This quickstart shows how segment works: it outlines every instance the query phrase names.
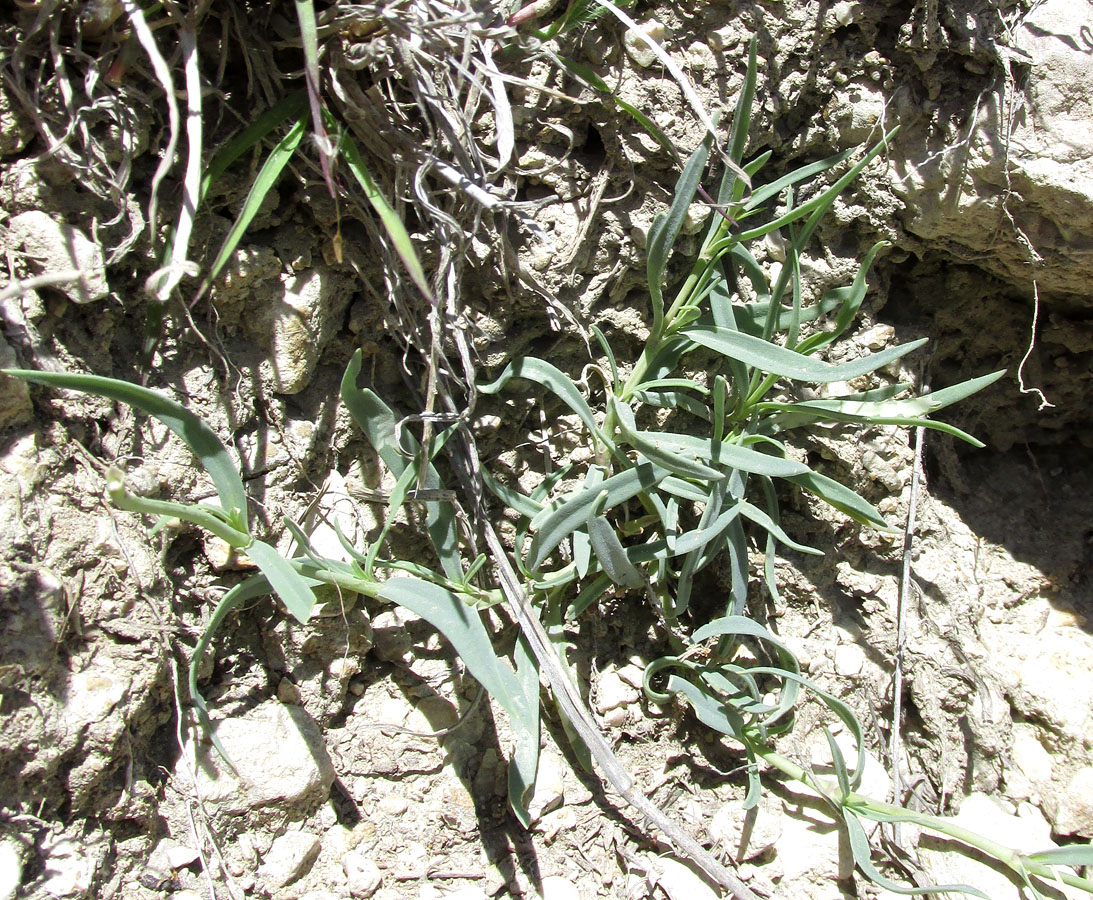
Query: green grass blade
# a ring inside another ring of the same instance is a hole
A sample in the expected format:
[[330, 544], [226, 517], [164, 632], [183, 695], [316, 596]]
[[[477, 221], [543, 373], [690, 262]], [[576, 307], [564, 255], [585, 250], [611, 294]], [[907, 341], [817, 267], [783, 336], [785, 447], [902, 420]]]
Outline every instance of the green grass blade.
[[928, 339], [921, 339], [884, 350], [857, 360], [837, 365], [828, 364], [745, 333], [698, 323], [684, 330], [683, 334], [687, 339], [731, 358], [738, 359], [762, 371], [799, 381], [825, 383], [852, 379], [872, 372], [887, 365], [924, 345]]
[[306, 129], [305, 119], [301, 117], [293, 125], [286, 136], [275, 146], [261, 167], [238, 215], [222, 244], [207, 274], [197, 292], [196, 298], [203, 297], [213, 282], [222, 272], [263, 203], [301, 143]]
[[371, 176], [354, 142], [347, 136], [343, 136], [340, 145], [341, 154], [354, 177], [357, 181], [392, 242], [394, 248], [414, 283], [425, 297], [432, 297], [432, 292], [420, 260], [405, 225], [380, 191]]
[[557, 507], [542, 512], [532, 521], [532, 528], [536, 531], [529, 549], [527, 566], [530, 571], [537, 570], [553, 550], [576, 529], [585, 525], [597, 514], [595, 508], [602, 491], [608, 491], [604, 508], [609, 509], [657, 486], [669, 473], [665, 469], [646, 463], [613, 476], [592, 487], [585, 487], [565, 497]]
[[307, 96], [305, 91], [298, 91], [289, 95], [261, 114], [249, 125], [230, 139], [213, 157], [208, 164], [202, 177], [199, 199], [203, 200], [212, 184], [237, 160], [245, 153], [257, 146], [275, 129], [289, 119], [299, 120], [307, 108]]
[[770, 183], [756, 188], [743, 204], [743, 210], [748, 211], [755, 210], [764, 203], [780, 194], [787, 189], [806, 179], [822, 173], [844, 161], [852, 156], [856, 148], [851, 148], [823, 160], [801, 167]]
[[238, 531], [249, 533], [247, 514], [247, 498], [237, 466], [225, 447], [205, 422], [176, 402], [152, 390], [120, 380], [91, 375], [8, 369], [3, 373], [47, 386], [96, 394], [129, 405], [155, 417], [182, 439], [198, 458], [212, 479], [228, 523]]
[[706, 405], [696, 398], [681, 391], [659, 391], [639, 390], [631, 394], [631, 399], [645, 405], [660, 408], [682, 410], [702, 420], [710, 421], [710, 412]]
[[259, 568], [274, 592], [283, 603], [294, 618], [302, 624], [307, 622], [315, 603], [315, 596], [309, 584], [310, 580], [299, 574], [288, 561], [281, 557], [275, 548], [261, 541], [255, 540], [247, 548], [247, 553]]
[[[667, 432], [640, 432], [633, 433], [645, 444], [656, 444], [658, 453], [674, 459], [690, 459], [714, 463], [754, 474], [783, 477], [804, 473], [808, 469], [805, 464], [783, 457], [764, 453], [727, 441], [716, 443], [710, 439], [692, 435]], [[714, 470], [719, 477], [724, 477], [725, 472]]]
[[608, 84], [589, 67], [558, 54], [557, 59], [566, 70], [580, 81], [584, 81], [595, 90], [609, 96], [618, 107], [629, 115], [661, 146], [666, 150], [673, 159], [677, 159], [677, 152], [673, 144], [656, 123], [637, 108], [614, 93]]

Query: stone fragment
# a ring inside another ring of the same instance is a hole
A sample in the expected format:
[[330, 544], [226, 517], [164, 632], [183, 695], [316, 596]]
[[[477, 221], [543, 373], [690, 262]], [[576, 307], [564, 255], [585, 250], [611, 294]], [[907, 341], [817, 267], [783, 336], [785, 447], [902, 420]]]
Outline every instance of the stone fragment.
[[14, 900], [22, 880], [23, 864], [23, 858], [18, 844], [10, 839], [0, 840], [0, 900]]
[[297, 394], [309, 383], [323, 348], [333, 334], [350, 296], [342, 278], [329, 268], [321, 265], [283, 278], [281, 296], [266, 301], [250, 326], [245, 319], [243, 324], [268, 347], [271, 356], [260, 364], [263, 377], [276, 393]]
[[623, 37], [624, 48], [628, 56], [640, 67], [647, 68], [651, 66], [657, 61], [657, 56], [643, 35], [658, 43], [662, 43], [667, 33], [665, 26], [661, 23], [654, 20], [639, 25], [640, 34], [636, 33], [634, 29], [627, 30]]
[[564, 763], [558, 755], [549, 751], [544, 751], [540, 758], [532, 795], [528, 805], [528, 810], [533, 822], [561, 806], [564, 801]]
[[358, 849], [354, 849], [344, 854], [341, 860], [341, 865], [347, 880], [349, 893], [354, 897], [361, 898], [371, 898], [382, 884], [382, 874], [378, 866], [373, 860]]
[[725, 804], [716, 811], [709, 824], [708, 831], [711, 841], [721, 846], [733, 859], [750, 860], [766, 856], [774, 850], [782, 833], [782, 814], [761, 804], [747, 811], [740, 802], [734, 801]]
[[836, 674], [845, 677], [854, 677], [861, 674], [866, 659], [865, 652], [862, 647], [855, 643], [838, 645], [834, 650], [834, 667]]
[[1093, 766], [1086, 766], [1077, 770], [1068, 781], [1067, 786], [1057, 802], [1053, 818], [1055, 829], [1058, 833], [1066, 835], [1077, 835], [1084, 838], [1093, 838]]
[[612, 710], [637, 702], [639, 696], [638, 691], [626, 683], [615, 670], [609, 670], [602, 673], [596, 686], [595, 710], [602, 715]]
[[719, 892], [692, 868], [677, 860], [662, 856], [653, 863], [658, 870], [657, 883], [663, 890], [670, 900], [715, 900], [720, 896]]
[[299, 900], [343, 900], [342, 896], [334, 892], [326, 890], [314, 890], [306, 893], [300, 896]]
[[580, 900], [581, 895], [576, 886], [568, 879], [562, 876], [555, 875], [543, 878], [540, 890], [541, 900]]
[[[25, 423], [33, 419], [33, 410], [28, 383], [20, 379], [0, 374], [0, 429]], [[0, 334], [0, 368], [18, 368], [15, 353], [2, 334]]]
[[102, 249], [77, 228], [57, 221], [42, 211], [27, 211], [16, 216], [8, 222], [9, 235], [15, 246], [20, 246], [36, 273], [47, 274], [76, 270], [82, 271], [82, 278], [54, 286], [75, 303], [87, 303], [102, 299], [109, 294]]
[[176, 777], [182, 777], [188, 770], [187, 762], [196, 769], [200, 791], [206, 803], [227, 814], [238, 814], [254, 809], [275, 805], [287, 812], [301, 812], [315, 807], [326, 798], [334, 779], [334, 769], [326, 750], [319, 728], [302, 707], [266, 701], [240, 717], [213, 722], [216, 734], [239, 773], [238, 779], [210, 743], [201, 742], [195, 759], [193, 741], [187, 742], [184, 755], [176, 768]]
[[306, 873], [317, 857], [321, 848], [321, 841], [316, 835], [302, 831], [289, 831], [275, 839], [258, 871], [259, 876], [269, 888], [280, 888], [296, 880]]
[[71, 840], [62, 839], [44, 846], [46, 854], [44, 870], [44, 878], [40, 885], [41, 890], [54, 897], [82, 897], [87, 895], [90, 890], [96, 868], [94, 860]]

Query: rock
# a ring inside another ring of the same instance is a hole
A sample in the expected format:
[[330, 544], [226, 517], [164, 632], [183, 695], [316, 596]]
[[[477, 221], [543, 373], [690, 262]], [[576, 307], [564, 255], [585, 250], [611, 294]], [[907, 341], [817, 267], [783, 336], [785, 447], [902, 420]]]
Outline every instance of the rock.
[[720, 846], [732, 858], [738, 860], [752, 860], [769, 854], [775, 849], [782, 832], [782, 816], [780, 811], [769, 808], [763, 803], [750, 810], [744, 810], [742, 804], [734, 801], [725, 804], [716, 811], [707, 829], [711, 841]]
[[336, 893], [326, 890], [310, 891], [300, 896], [299, 900], [343, 900], [342, 896]]
[[[647, 68], [653, 65], [658, 59], [646, 40], [629, 28], [623, 36], [623, 42], [626, 53], [640, 67]], [[666, 36], [666, 28], [662, 23], [655, 21], [650, 21], [639, 25], [640, 32], [658, 43], [662, 43]]]
[[568, 879], [562, 876], [553, 875], [543, 878], [540, 888], [541, 900], [580, 900], [581, 895], [576, 886]]
[[834, 669], [837, 674], [843, 677], [854, 677], [860, 675], [864, 666], [866, 657], [864, 649], [856, 643], [840, 644], [834, 648]]
[[33, 138], [35, 134], [34, 124], [26, 115], [6, 87], [0, 85], [0, 156], [8, 156], [21, 152]]
[[1026, 723], [1014, 723], [1013, 730], [1012, 768], [1007, 772], [1006, 781], [1007, 794], [1012, 798], [1021, 799], [1028, 799], [1051, 781], [1053, 767], [1051, 757], [1040, 742], [1035, 727]]
[[377, 657], [383, 661], [397, 663], [405, 662], [411, 651], [413, 640], [407, 629], [407, 623], [413, 621], [417, 617], [400, 607], [396, 607], [384, 611], [372, 619], [374, 650]]
[[[1089, 27], [1088, 6], [1067, 0], [1048, 0], [1035, 6], [1015, 30], [1013, 62], [1002, 63], [1028, 73], [1017, 79], [998, 79], [999, 89], [983, 98], [967, 147], [947, 153], [933, 152], [931, 162], [906, 172], [905, 190], [896, 190], [907, 201], [908, 231], [932, 242], [951, 242], [959, 257], [975, 257], [977, 265], [1016, 285], [1029, 289], [1034, 274], [1041, 293], [1065, 293], [1088, 299], [1088, 274], [1093, 268], [1093, 133], [1088, 126], [1093, 100], [1093, 57], [1078, 41], [1060, 37], [1081, 34]], [[1026, 240], [1049, 265], [1032, 266]], [[1007, 109], [1021, 109], [1011, 124], [1006, 121]], [[1006, 128], [1010, 129], [1007, 142], [997, 138]]]
[[[33, 418], [33, 410], [28, 383], [20, 379], [0, 374], [0, 429], [26, 423]], [[2, 334], [0, 334], [0, 368], [18, 368], [18, 363], [15, 353]]]
[[263, 377], [276, 393], [297, 394], [309, 383], [322, 350], [335, 331], [350, 296], [343, 278], [327, 267], [320, 265], [297, 274], [286, 276], [282, 279], [282, 292], [280, 298], [265, 302], [251, 322], [244, 318], [243, 326], [269, 350], [269, 358], [262, 361], [261, 366]]
[[[240, 774], [238, 779], [210, 744], [202, 739], [197, 756], [196, 769], [200, 792], [206, 802], [226, 814], [238, 814], [254, 809], [276, 805], [286, 811], [307, 811], [322, 802], [329, 793], [335, 774], [319, 728], [302, 707], [266, 701], [238, 718], [224, 719], [213, 723], [217, 736]], [[193, 742], [188, 740], [183, 758], [176, 767], [176, 778], [187, 771], [186, 763], [195, 764]]]
[[1066, 835], [1077, 835], [1084, 838], [1093, 838], [1093, 766], [1086, 766], [1077, 770], [1068, 781], [1066, 789], [1054, 804], [1052, 819], [1055, 832]]
[[63, 839], [44, 847], [46, 855], [43, 877], [40, 887], [45, 893], [55, 897], [82, 897], [87, 895], [91, 888], [96, 868], [94, 860], [72, 841]]
[[540, 757], [532, 795], [528, 803], [528, 811], [533, 821], [558, 808], [564, 801], [564, 763], [558, 755], [546, 750]]
[[655, 861], [654, 866], [660, 870], [656, 877], [656, 882], [671, 900], [716, 900], [721, 894], [692, 868], [672, 858], [662, 857]]
[[378, 890], [382, 882], [382, 874], [376, 863], [361, 851], [355, 849], [345, 853], [341, 860], [341, 865], [347, 879], [349, 892], [354, 897], [369, 898]]
[[637, 690], [626, 683], [615, 670], [609, 670], [602, 673], [596, 685], [596, 696], [594, 706], [597, 712], [602, 715], [608, 712], [637, 702], [639, 695]]
[[8, 223], [9, 235], [15, 246], [21, 246], [36, 273], [47, 274], [79, 269], [83, 274], [82, 278], [54, 286], [75, 303], [87, 303], [102, 299], [109, 294], [102, 249], [77, 228], [57, 221], [42, 211], [27, 211], [16, 216]]
[[[1038, 809], [1027, 803], [1022, 803], [1016, 816], [985, 794], [974, 793], [965, 798], [953, 821], [960, 826], [1011, 848], [1026, 852], [1048, 849], [1057, 845], [1050, 839], [1051, 827]], [[989, 865], [962, 851], [963, 845], [924, 833], [919, 840], [919, 857], [933, 883], [966, 883], [981, 890], [993, 900], [1021, 900], [1025, 895], [1018, 878], [1000, 865]], [[1089, 898], [1086, 893], [1067, 887], [1063, 892], [1040, 889], [1046, 898]]]
[[317, 857], [321, 848], [321, 841], [316, 835], [302, 831], [290, 831], [275, 839], [258, 872], [259, 877], [271, 888], [280, 888], [300, 878], [310, 867]]
[[23, 860], [20, 846], [12, 840], [6, 839], [0, 841], [0, 900], [14, 900], [22, 880], [23, 866]]

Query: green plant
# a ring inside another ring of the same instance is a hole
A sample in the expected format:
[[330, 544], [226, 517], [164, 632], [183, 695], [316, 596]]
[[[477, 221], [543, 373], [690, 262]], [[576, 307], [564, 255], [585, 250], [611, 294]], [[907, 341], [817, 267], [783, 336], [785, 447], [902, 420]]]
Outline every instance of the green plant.
[[[856, 861], [867, 876], [894, 891], [922, 893], [890, 882], [876, 869], [862, 821], [914, 822], [982, 851], [1016, 871], [1038, 898], [1038, 885], [1056, 878], [1093, 894], [1093, 883], [1060, 867], [1093, 864], [1093, 849], [1079, 846], [1023, 855], [938, 817], [913, 812], [857, 794], [865, 748], [861, 726], [848, 705], [804, 679], [792, 654], [769, 630], [746, 617], [749, 531], [757, 533], [765, 551], [764, 582], [776, 597], [775, 558], [778, 543], [804, 553], [819, 552], [796, 542], [780, 525], [778, 482], [803, 490], [869, 527], [888, 528], [881, 513], [855, 491], [799, 462], [786, 438], [793, 430], [842, 425], [928, 426], [977, 444], [955, 427], [925, 417], [992, 384], [1000, 372], [921, 396], [907, 396], [909, 385], [879, 380], [867, 389], [821, 400], [794, 400], [793, 383], [831, 384], [873, 375], [922, 345], [920, 340], [839, 365], [821, 362], [815, 354], [851, 329], [865, 296], [867, 274], [883, 243], [869, 250], [852, 285], [830, 290], [811, 306], [803, 305], [800, 262], [821, 218], [848, 184], [883, 150], [889, 135], [829, 185], [796, 202], [798, 189], [850, 159], [846, 152], [749, 190], [770, 154], [743, 163], [757, 70], [754, 44], [724, 153], [729, 160], [698, 255], [668, 304], [663, 296], [671, 257], [715, 142], [712, 132], [685, 165], [669, 209], [655, 220], [648, 237], [649, 334], [641, 354], [627, 370], [601, 331], [593, 328], [604, 362], [594, 367], [603, 388], [583, 387], [544, 359], [519, 358], [477, 392], [497, 395], [517, 379], [536, 381], [578, 416], [595, 456], [584, 469], [565, 465], [526, 496], [485, 470], [478, 473], [495, 497], [520, 516], [516, 542], [521, 580], [566, 678], [564, 621], [576, 619], [610, 590], [638, 592], [650, 601], [672, 652], [649, 663], [645, 694], [657, 704], [683, 698], [703, 723], [735, 739], [748, 757], [746, 804], [758, 802], [760, 760], [816, 790], [845, 822]], [[114, 504], [137, 513], [182, 519], [204, 528], [251, 557], [261, 571], [227, 591], [194, 650], [188, 682], [197, 717], [216, 742], [196, 676], [220, 623], [245, 600], [273, 592], [300, 623], [307, 622], [321, 584], [404, 606], [427, 619], [450, 640], [469, 670], [508, 714], [518, 741], [510, 769], [510, 803], [526, 824], [526, 793], [534, 778], [539, 744], [539, 667], [545, 663], [536, 628], [518, 618], [525, 630], [512, 647], [497, 647], [478, 610], [511, 593], [503, 548], [467, 561], [461, 548], [455, 515], [434, 458], [447, 451], [455, 468], [465, 468], [468, 446], [458, 424], [418, 442], [398, 426], [399, 417], [373, 391], [359, 386], [361, 355], [356, 353], [341, 384], [341, 400], [396, 481], [387, 504], [421, 503], [438, 568], [387, 556], [386, 530], [366, 549], [346, 545], [349, 562], [319, 557], [295, 522], [284, 520], [302, 552], [288, 560], [252, 533], [241, 477], [227, 451], [207, 426], [181, 406], [146, 388], [92, 376], [10, 370], [6, 373], [56, 387], [95, 392], [158, 417], [191, 447], [213, 479], [219, 507], [148, 499], [127, 492], [121, 470], [111, 469], [107, 486]], [[308, 110], [332, 132], [310, 86], [249, 129], [210, 164], [202, 187], [284, 121], [293, 124], [271, 153], [205, 283], [223, 266], [264, 194], [300, 144]], [[802, 687], [815, 693], [855, 739], [858, 762], [850, 766], [832, 739], [835, 780], [822, 779], [777, 752], [773, 739], [789, 730]], [[331, 160], [343, 158], [368, 197], [418, 289], [429, 295], [423, 270], [402, 224], [379, 194], [350, 142], [331, 145]], [[724, 552], [733, 573], [724, 613], [697, 624], [692, 599], [697, 575]], [[748, 247], [767, 234], [786, 232], [786, 262], [773, 282]], [[571, 710], [565, 714], [578, 756], [587, 761], [595, 753]], [[753, 664], [739, 651], [746, 641], [770, 664]], [[973, 886], [930, 888], [982, 895]], [[739, 897], [753, 895], [728, 881]]]

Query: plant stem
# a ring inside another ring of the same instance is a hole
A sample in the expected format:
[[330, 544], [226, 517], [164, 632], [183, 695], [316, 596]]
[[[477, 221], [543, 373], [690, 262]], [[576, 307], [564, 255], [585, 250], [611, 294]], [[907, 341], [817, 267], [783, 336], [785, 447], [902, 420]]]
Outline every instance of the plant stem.
[[1024, 855], [1003, 844], [985, 837], [958, 824], [951, 818], [916, 812], [899, 806], [872, 799], [855, 792], [843, 793], [837, 782], [818, 778], [800, 766], [756, 740], [747, 740], [747, 746], [760, 758], [789, 777], [809, 787], [837, 806], [878, 822], [899, 822], [915, 824], [979, 850], [1007, 867], [1019, 875], [1030, 874], [1049, 880], [1058, 880], [1093, 894], [1093, 880], [1051, 866], [1032, 862]]

